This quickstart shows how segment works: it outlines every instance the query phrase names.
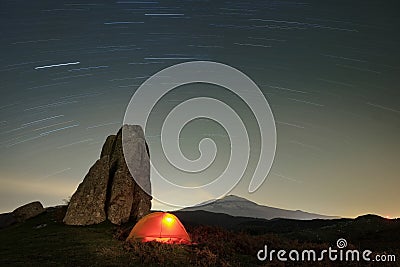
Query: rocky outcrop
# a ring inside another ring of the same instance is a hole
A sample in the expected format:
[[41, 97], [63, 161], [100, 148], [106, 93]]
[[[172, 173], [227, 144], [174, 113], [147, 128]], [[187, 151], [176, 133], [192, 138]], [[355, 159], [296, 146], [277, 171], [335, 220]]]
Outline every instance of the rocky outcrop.
[[[125, 222], [127, 218], [131, 217], [136, 218], [141, 218], [149, 212], [151, 204], [146, 193], [137, 185], [136, 180], [142, 185], [146, 186], [146, 192], [150, 192], [150, 167], [149, 156], [147, 151], [142, 129], [138, 126], [126, 126], [122, 128], [122, 134], [119, 132], [115, 138], [115, 145], [112, 150], [110, 156], [110, 169], [114, 178], [113, 181], [110, 194], [110, 200], [108, 204], [108, 218], [112, 223], [119, 224]], [[109, 153], [109, 148], [107, 147], [101, 151], [105, 154]], [[119, 157], [124, 154], [126, 157]], [[122, 135], [124, 135], [124, 139], [122, 141]], [[132, 175], [136, 179], [132, 180]], [[122, 152], [125, 150], [125, 154]]]
[[44, 212], [45, 212], [45, 210], [42, 205], [39, 201], [35, 201], [24, 205], [14, 210], [12, 213], [13, 216], [17, 222], [22, 222], [26, 220], [34, 217]]
[[[71, 225], [87, 225], [100, 223], [107, 219], [115, 224], [121, 224], [131, 220], [137, 220], [149, 213], [151, 206], [151, 196], [145, 193], [141, 187], [135, 182], [135, 179], [145, 186], [146, 192], [151, 192], [150, 177], [150, 165], [148, 152], [142, 127], [134, 125], [125, 125], [118, 131], [117, 135], [108, 136], [102, 148], [100, 159], [93, 165], [84, 179], [72, 197], [64, 220], [65, 223]], [[124, 158], [124, 149], [127, 153]], [[124, 147], [122, 143], [124, 140]]]
[[105, 206], [109, 176], [109, 156], [105, 156], [95, 162], [94, 164], [90, 169], [83, 182], [78, 187], [75, 193], [71, 198], [66, 215], [64, 219], [64, 223], [71, 225], [88, 225], [102, 223], [106, 218]]
[[0, 229], [5, 228], [11, 225], [19, 222], [23, 222], [40, 214], [46, 211], [43, 206], [39, 201], [35, 201], [24, 205], [14, 210], [13, 212], [0, 214]]

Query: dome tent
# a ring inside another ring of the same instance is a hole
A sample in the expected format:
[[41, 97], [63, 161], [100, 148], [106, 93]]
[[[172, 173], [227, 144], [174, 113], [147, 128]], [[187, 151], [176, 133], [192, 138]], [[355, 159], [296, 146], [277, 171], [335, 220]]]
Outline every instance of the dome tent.
[[183, 225], [175, 215], [169, 213], [163, 212], [153, 212], [140, 219], [132, 229], [126, 241], [133, 240], [139, 240], [143, 242], [155, 241], [164, 243], [175, 244], [190, 244], [191, 240]]

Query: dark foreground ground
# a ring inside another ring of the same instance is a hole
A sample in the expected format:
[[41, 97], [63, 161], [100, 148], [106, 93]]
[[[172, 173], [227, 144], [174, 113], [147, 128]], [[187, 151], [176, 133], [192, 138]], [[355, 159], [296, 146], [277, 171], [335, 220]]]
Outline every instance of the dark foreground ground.
[[[400, 220], [387, 220], [377, 216], [367, 215], [355, 219], [319, 220], [306, 221], [288, 220], [266, 220], [237, 217], [198, 211], [194, 212], [176, 212], [196, 244], [191, 246], [183, 245], [169, 245], [154, 243], [139, 243], [129, 244], [124, 241], [134, 223], [118, 227], [106, 222], [95, 226], [81, 227], [65, 226], [61, 221], [66, 207], [49, 208], [45, 213], [23, 223], [0, 230], [0, 266], [193, 266], [400, 266]], [[337, 249], [336, 240], [344, 237], [348, 243], [346, 249], [372, 250], [371, 258], [378, 254], [396, 255], [396, 262], [338, 262], [332, 262], [328, 260], [308, 262], [281, 262], [277, 260], [260, 262], [257, 258], [257, 252], [266, 245], [270, 249], [301, 250], [305, 249], [319, 252], [330, 247]]]

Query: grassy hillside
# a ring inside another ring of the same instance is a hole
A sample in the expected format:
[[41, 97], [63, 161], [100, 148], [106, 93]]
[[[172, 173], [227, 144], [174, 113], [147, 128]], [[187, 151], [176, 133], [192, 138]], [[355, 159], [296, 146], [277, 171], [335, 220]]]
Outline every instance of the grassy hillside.
[[109, 223], [103, 223], [98, 225], [87, 227], [75, 227], [63, 225], [60, 221], [62, 214], [61, 210], [51, 210], [47, 212], [27, 221], [22, 224], [15, 225], [6, 229], [0, 230], [0, 266], [13, 265], [27, 266], [52, 265], [80, 266], [91, 265], [108, 266], [129, 264], [129, 253], [124, 250], [123, 244], [113, 237], [114, 227]]
[[[61, 221], [65, 212], [65, 207], [50, 208], [44, 213], [24, 223], [0, 230], [0, 266], [259, 266], [268, 264], [257, 260], [256, 253], [266, 245], [271, 248], [280, 249], [314, 249], [318, 251], [334, 245], [338, 236], [346, 238], [349, 242], [349, 247], [354, 248], [372, 245], [371, 249], [375, 252], [390, 252], [400, 256], [400, 222], [396, 220], [386, 220], [373, 216], [366, 216], [353, 220], [321, 220], [309, 221], [283, 220], [257, 220], [210, 213], [195, 213], [177, 214], [185, 225], [195, 244], [191, 246], [181, 245], [168, 245], [156, 243], [137, 243], [129, 244], [124, 241], [134, 223], [118, 227], [106, 222], [95, 226], [80, 227], [64, 225]], [[321, 262], [313, 262], [308, 266], [339, 266], [326, 260]], [[275, 260], [271, 266], [299, 266], [292, 263], [284, 264]], [[397, 266], [394, 264], [379, 264], [379, 266]], [[366, 266], [354, 263], [349, 266]]]

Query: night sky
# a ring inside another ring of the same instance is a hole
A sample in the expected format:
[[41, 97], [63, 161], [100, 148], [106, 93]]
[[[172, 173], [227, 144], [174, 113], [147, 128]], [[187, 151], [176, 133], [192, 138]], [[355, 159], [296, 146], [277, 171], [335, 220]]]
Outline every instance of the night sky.
[[[244, 178], [232, 192], [261, 204], [282, 208], [349, 217], [370, 213], [400, 218], [400, 176], [399, 154], [400, 150], [400, 63], [399, 6], [397, 1], [131, 1], [61, 1], [0, 1], [1, 36], [0, 82], [0, 212], [9, 211], [29, 201], [40, 200], [46, 206], [60, 204], [72, 194], [100, 153], [101, 147], [107, 136], [116, 133], [122, 124], [126, 107], [135, 91], [146, 79], [164, 68], [187, 61], [206, 60], [224, 63], [240, 70], [256, 82], [268, 100], [275, 118], [278, 139], [275, 160], [266, 182], [253, 194], [247, 192], [253, 166], [249, 167]], [[212, 96], [223, 100], [249, 120], [246, 125], [251, 133], [255, 126], [248, 109], [235, 96], [221, 88], [205, 85], [191, 85], [172, 92], [152, 115], [154, 123], [162, 123], [162, 115], [183, 100], [200, 95]], [[220, 152], [215, 165], [203, 179], [208, 179], [223, 169], [228, 144], [225, 131], [213, 122], [200, 120], [182, 130], [182, 151], [195, 159], [197, 143], [205, 136], [214, 137]], [[145, 134], [148, 142], [157, 146], [159, 136], [156, 125]], [[155, 202], [153, 208], [169, 208]]]

